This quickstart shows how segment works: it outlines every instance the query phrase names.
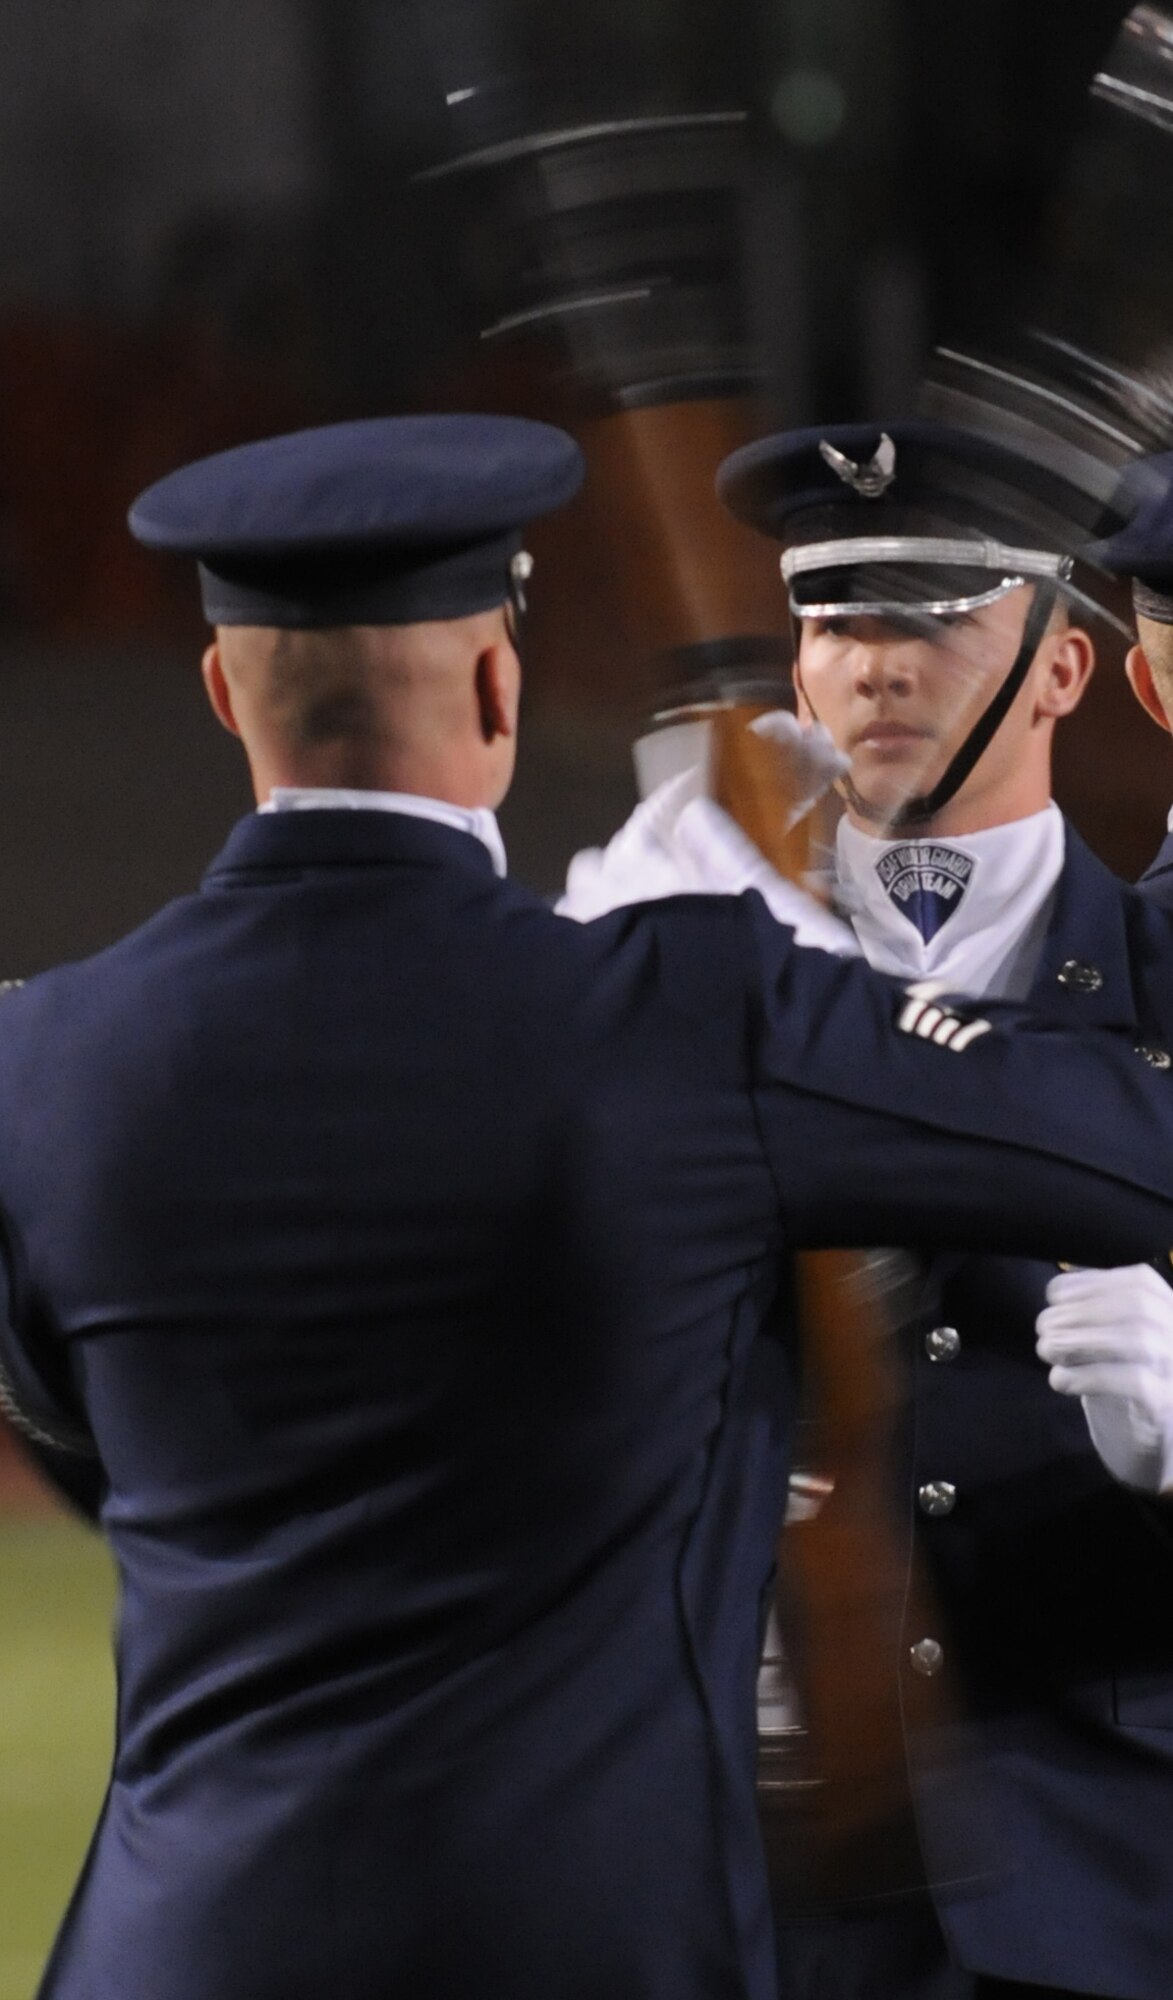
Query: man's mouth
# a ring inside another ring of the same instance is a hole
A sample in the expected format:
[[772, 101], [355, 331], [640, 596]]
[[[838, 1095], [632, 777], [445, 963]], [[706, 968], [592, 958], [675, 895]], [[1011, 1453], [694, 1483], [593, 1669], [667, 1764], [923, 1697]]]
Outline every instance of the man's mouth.
[[930, 732], [901, 722], [880, 720], [875, 720], [853, 735], [851, 742], [852, 751], [866, 745], [880, 747], [900, 747], [907, 744], [929, 742]]

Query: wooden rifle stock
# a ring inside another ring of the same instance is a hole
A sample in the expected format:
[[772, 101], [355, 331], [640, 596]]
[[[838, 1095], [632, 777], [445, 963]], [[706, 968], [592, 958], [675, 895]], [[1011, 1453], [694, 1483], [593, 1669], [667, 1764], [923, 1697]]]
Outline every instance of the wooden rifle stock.
[[[913, 1571], [911, 1535], [897, 1526], [892, 1461], [893, 1435], [903, 1392], [877, 1274], [887, 1260], [860, 1251], [805, 1252], [798, 1260], [797, 1286], [806, 1402], [812, 1415], [817, 1485], [831, 1488], [815, 1513], [784, 1527], [779, 1540], [780, 1612], [790, 1666], [800, 1694], [807, 1734], [802, 1779], [763, 1789], [763, 1820], [771, 1858], [799, 1896], [820, 1901], [872, 1896], [923, 1880], [913, 1832], [902, 1713], [906, 1617], [922, 1615], [925, 1590]], [[810, 820], [786, 832], [789, 804], [781, 791], [782, 760], [772, 746], [747, 728], [762, 706], [732, 704], [713, 713], [710, 791], [782, 875], [801, 882], [810, 868]], [[781, 1805], [782, 1821], [772, 1830], [770, 1806]]]
[[[781, 1531], [779, 1547], [783, 1631], [803, 1703], [805, 1732], [798, 1773], [760, 1791], [764, 1834], [774, 1870], [789, 1880], [791, 1897], [818, 1901], [879, 1894], [916, 1882], [920, 1866], [911, 1832], [900, 1690], [907, 1665], [903, 1626], [906, 1607], [924, 1635], [935, 1629], [912, 1611], [911, 1537], [900, 1535], [889, 1462], [902, 1389], [869, 1255], [836, 1251], [803, 1254], [797, 1276], [803, 1363], [814, 1421], [816, 1469], [834, 1484], [820, 1512]], [[760, 540], [744, 532], [715, 504], [711, 474], [720, 457], [754, 433], [749, 411], [730, 401], [632, 409], [601, 420], [592, 430], [589, 492], [606, 517], [608, 546], [626, 552], [615, 578], [624, 595], [618, 617], [650, 654], [713, 632], [771, 631], [777, 618], [777, 573]], [[710, 774], [712, 793], [775, 867], [790, 879], [803, 879], [810, 865], [810, 821], [786, 833], [785, 759], [746, 726], [767, 704], [701, 699], [692, 715], [712, 724]], [[689, 720], [685, 703], [665, 720]]]

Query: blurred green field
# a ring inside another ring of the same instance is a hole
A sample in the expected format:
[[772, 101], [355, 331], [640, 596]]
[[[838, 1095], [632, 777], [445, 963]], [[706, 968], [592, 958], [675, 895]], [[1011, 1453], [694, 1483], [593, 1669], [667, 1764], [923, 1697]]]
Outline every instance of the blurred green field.
[[83, 1527], [61, 1519], [0, 1516], [0, 2000], [30, 2000], [89, 1839], [109, 1771], [114, 1692], [109, 1637], [114, 1593], [111, 1565], [100, 1539]]

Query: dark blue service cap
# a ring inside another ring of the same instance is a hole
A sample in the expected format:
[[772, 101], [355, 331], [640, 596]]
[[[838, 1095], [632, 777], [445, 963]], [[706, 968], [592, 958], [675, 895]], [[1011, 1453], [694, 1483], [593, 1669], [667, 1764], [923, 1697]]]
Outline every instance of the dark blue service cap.
[[1088, 557], [1112, 574], [1131, 580], [1136, 612], [1161, 623], [1173, 623], [1173, 452], [1140, 458], [1128, 467], [1121, 482], [1119, 505], [1127, 517], [1124, 525], [1115, 533], [1089, 546]]
[[718, 470], [717, 493], [734, 516], [783, 544], [782, 568], [797, 616], [902, 605], [925, 612], [960, 610], [990, 600], [1024, 580], [1065, 579], [1072, 557], [1094, 525], [1101, 509], [1056, 465], [1043, 463], [986, 434], [914, 419], [890, 423], [809, 428], [781, 433], [740, 448]]
[[149, 548], [194, 556], [199, 562], [204, 611], [211, 624], [319, 628], [356, 624], [401, 624], [463, 617], [500, 605], [509, 597], [525, 524], [567, 502], [581, 486], [584, 460], [572, 437], [553, 426], [517, 417], [453, 414], [400, 416], [323, 426], [243, 445], [182, 467], [142, 492], [129, 511], [130, 532]]

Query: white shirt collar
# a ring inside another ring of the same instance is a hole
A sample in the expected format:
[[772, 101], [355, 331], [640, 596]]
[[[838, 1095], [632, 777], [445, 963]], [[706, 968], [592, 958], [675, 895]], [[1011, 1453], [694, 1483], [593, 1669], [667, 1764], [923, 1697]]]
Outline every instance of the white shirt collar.
[[261, 813], [323, 809], [368, 810], [397, 813], [430, 820], [472, 835], [483, 843], [491, 857], [495, 873], [502, 877], [508, 872], [505, 849], [494, 813], [487, 808], [464, 808], [450, 802], [419, 795], [366, 789], [306, 786], [302, 787], [273, 787], [267, 800], [256, 809]]
[[[868, 961], [878, 969], [906, 977], [943, 979], [957, 991], [1016, 998], [1025, 996], [1037, 968], [1065, 851], [1065, 828], [1059, 810], [1052, 802], [1042, 812], [977, 833], [933, 839], [879, 839], [841, 820], [837, 838], [839, 877], [848, 914]], [[909, 913], [925, 897], [935, 906], [936, 932], [926, 939]]]

